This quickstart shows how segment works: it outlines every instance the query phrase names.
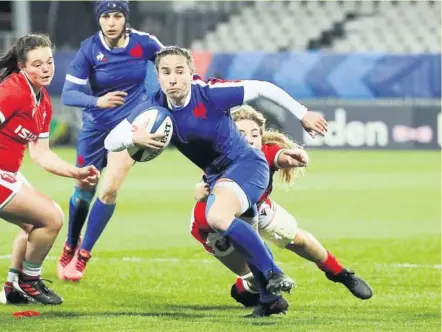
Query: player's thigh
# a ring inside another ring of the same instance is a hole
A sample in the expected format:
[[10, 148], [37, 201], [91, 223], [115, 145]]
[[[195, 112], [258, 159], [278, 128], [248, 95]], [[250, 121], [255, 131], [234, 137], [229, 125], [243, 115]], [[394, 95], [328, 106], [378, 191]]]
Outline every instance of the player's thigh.
[[243, 213], [249, 208], [255, 204], [262, 195], [267, 187], [269, 182], [269, 168], [267, 163], [264, 158], [259, 158], [259, 156], [249, 151], [249, 154], [233, 163], [226, 171], [223, 175], [223, 179], [229, 179], [236, 183], [248, 199], [248, 206], [242, 206], [241, 214]]
[[266, 202], [262, 203], [259, 209], [259, 231], [261, 236], [265, 239], [275, 244], [280, 247], [284, 247], [292, 242], [297, 234], [298, 228], [297, 222], [293, 215], [292, 215], [273, 200], [268, 199]]
[[[107, 151], [104, 146], [104, 141], [108, 133], [91, 127], [85, 126], [80, 131], [77, 140], [77, 146], [76, 167], [82, 167], [91, 165], [95, 166], [98, 170], [102, 171], [105, 166], [106, 168], [107, 160]], [[77, 181], [77, 186], [81, 188], [86, 190], [88, 189], [92, 190], [94, 188], [82, 183]]]
[[[23, 224], [29, 224], [38, 227], [49, 227], [59, 231], [62, 225], [64, 217], [62, 210], [52, 199], [32, 188], [26, 185], [22, 185], [15, 190], [10, 191], [11, 195], [7, 201], [2, 206], [0, 210], [0, 218], [4, 219], [9, 222], [16, 224], [26, 230], [29, 230], [29, 227], [24, 227]], [[0, 191], [5, 192], [5, 187], [0, 185]]]
[[107, 167], [105, 172], [101, 180], [101, 187], [100, 192], [102, 192], [111, 189], [116, 191], [120, 189], [130, 170], [135, 163], [126, 150], [118, 152], [109, 152], [107, 159]]

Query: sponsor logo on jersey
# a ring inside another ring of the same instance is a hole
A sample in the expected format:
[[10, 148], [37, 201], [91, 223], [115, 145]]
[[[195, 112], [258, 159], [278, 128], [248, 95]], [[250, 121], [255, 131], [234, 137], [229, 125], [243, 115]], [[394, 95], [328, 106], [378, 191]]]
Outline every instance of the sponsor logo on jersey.
[[0, 173], [0, 178], [4, 181], [12, 184], [18, 181], [16, 179], [13, 175], [7, 173]]
[[100, 52], [97, 56], [97, 58], [96, 56], [97, 61], [106, 62], [107, 60], [102, 52]]
[[16, 129], [14, 131], [19, 137], [28, 141], [34, 141], [39, 137], [33, 133], [29, 130], [25, 128], [21, 125], [18, 125]]

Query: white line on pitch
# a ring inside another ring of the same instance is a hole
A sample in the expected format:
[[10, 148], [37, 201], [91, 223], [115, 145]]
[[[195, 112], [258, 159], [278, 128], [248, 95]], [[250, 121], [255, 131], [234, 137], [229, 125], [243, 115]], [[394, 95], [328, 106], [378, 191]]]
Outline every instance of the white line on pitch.
[[[171, 258], [167, 257], [163, 258], [151, 258], [133, 257], [111, 258], [104, 258], [94, 257], [93, 260], [96, 261], [119, 262], [148, 263], [180, 263], [184, 262], [207, 263], [213, 263], [218, 262], [214, 259], [189, 259]], [[380, 267], [399, 268], [423, 268], [438, 269], [442, 269], [442, 264], [424, 264], [402, 263], [377, 263], [373, 265]], [[11, 255], [0, 255], [0, 260], [9, 260], [11, 257]], [[56, 260], [59, 258], [56, 256], [49, 256], [45, 259], [50, 260]], [[303, 264], [310, 264], [312, 263], [306, 262]], [[282, 264], [288, 264], [286, 262]]]

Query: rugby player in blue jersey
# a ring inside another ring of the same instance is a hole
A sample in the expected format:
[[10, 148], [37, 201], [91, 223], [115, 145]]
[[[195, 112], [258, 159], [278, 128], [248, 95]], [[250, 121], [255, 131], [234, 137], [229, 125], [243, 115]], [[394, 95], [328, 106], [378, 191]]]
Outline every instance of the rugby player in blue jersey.
[[290, 291], [295, 283], [275, 264], [271, 253], [254, 229], [237, 217], [248, 211], [256, 212], [256, 203], [268, 185], [269, 179], [269, 167], [262, 152], [251, 147], [239, 131], [230, 116], [230, 109], [261, 96], [267, 97], [292, 112], [301, 122], [307, 131], [325, 134], [328, 125], [321, 115], [309, 111], [285, 92], [271, 83], [259, 81], [230, 81], [210, 80], [206, 82], [194, 75], [194, 63], [190, 51], [174, 46], [164, 48], [158, 52], [155, 60], [156, 68], [161, 89], [146, 102], [135, 108], [130, 116], [110, 132], [105, 141], [105, 148], [111, 151], [120, 151], [133, 146], [152, 148], [157, 139], [142, 128], [134, 128], [131, 123], [139, 114], [151, 106], [160, 106], [169, 110], [174, 123], [172, 144], [205, 173], [211, 192], [207, 200], [206, 216], [209, 226], [224, 236], [242, 254], [259, 283], [260, 291], [260, 305], [253, 311], [252, 316], [267, 316], [287, 311], [288, 303], [281, 295], [281, 291]]
[[128, 28], [128, 20], [129, 12], [128, 1], [96, 1], [95, 6], [95, 15], [100, 28], [97, 33], [83, 41], [67, 73], [62, 95], [63, 104], [84, 108], [82, 117], [83, 125], [78, 137], [77, 148], [77, 166], [95, 165], [99, 170], [107, 167], [98, 195], [91, 209], [83, 242], [80, 241], [80, 234], [88, 214], [90, 205], [95, 195], [96, 186], [87, 186], [78, 182], [69, 203], [69, 221], [68, 234], [57, 268], [59, 278], [77, 281], [82, 278], [93, 247], [115, 210], [117, 193], [133, 164], [132, 160], [126, 151], [118, 153], [108, 153], [104, 147], [104, 139], [113, 128], [130, 114], [134, 107], [147, 99], [144, 83], [148, 61], [154, 62], [156, 52], [164, 46], [154, 36]]

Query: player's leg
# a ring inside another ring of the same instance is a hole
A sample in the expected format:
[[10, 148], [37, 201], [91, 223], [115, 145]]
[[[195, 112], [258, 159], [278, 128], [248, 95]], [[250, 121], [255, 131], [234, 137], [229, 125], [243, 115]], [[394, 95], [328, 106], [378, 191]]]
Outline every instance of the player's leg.
[[119, 152], [110, 152], [107, 157], [107, 162], [106, 171], [102, 178], [98, 196], [91, 209], [83, 241], [77, 256], [68, 267], [65, 273], [66, 278], [73, 281], [78, 281], [83, 277], [86, 266], [91, 257], [91, 252], [95, 244], [101, 235], [104, 229], [115, 211], [117, 194], [134, 163], [132, 159], [129, 155], [126, 150]]
[[[31, 301], [31, 299], [23, 294], [16, 286], [19, 280], [19, 274], [21, 270], [25, 255], [28, 236], [28, 231], [23, 230], [18, 233], [13, 242], [12, 252], [11, 257], [11, 264], [7, 274], [6, 280], [4, 285], [0, 293], [0, 304], [11, 304], [15, 305], [22, 304], [29, 304]], [[24, 224], [22, 227], [27, 226], [32, 227], [32, 226]]]
[[246, 307], [251, 307], [259, 304], [259, 290], [254, 281], [253, 275], [250, 270], [243, 256], [236, 251], [226, 238], [215, 232], [209, 227], [205, 216], [206, 202], [196, 202], [192, 211], [190, 229], [191, 227], [191, 234], [197, 241], [201, 243], [205, 250], [216, 258], [233, 273], [238, 276], [236, 281], [231, 288], [231, 296], [238, 302], [242, 304]]
[[[96, 191], [96, 187], [77, 182], [75, 186], [73, 194], [69, 200], [69, 210], [68, 231], [67, 238], [63, 246], [62, 252], [59, 258], [57, 266], [57, 272], [59, 279], [65, 280], [65, 269], [72, 260], [81, 243], [81, 239], [80, 235], [88, 214], [90, 206]], [[79, 167], [93, 165], [101, 171], [105, 164], [106, 154], [104, 150], [103, 143], [106, 133], [100, 132], [95, 129], [84, 126], [79, 133], [77, 143], [77, 150], [76, 165]]]
[[[21, 224], [19, 225], [22, 229], [16, 236], [13, 242], [11, 257], [11, 263], [4, 286], [2, 290], [2, 297], [0, 294], [0, 303], [9, 304], [26, 304], [30, 303], [32, 299], [26, 296], [16, 288], [19, 280], [19, 275], [25, 258], [28, 236], [33, 226], [26, 224]], [[25, 177], [19, 171], [16, 176], [16, 180], [23, 186], [28, 186], [31, 190], [32, 187]]]
[[333, 281], [342, 283], [357, 297], [363, 299], [369, 299], [372, 295], [372, 291], [368, 284], [352, 272], [344, 268], [335, 257], [328, 251], [323, 246], [312, 234], [302, 229], [298, 228], [296, 219], [285, 209], [272, 200], [269, 199], [260, 206], [260, 213], [259, 222], [260, 234], [266, 239], [272, 242], [281, 248], [285, 248], [310, 261], [316, 263], [319, 268], [324, 271], [328, 279]]
[[[231, 165], [224, 174], [224, 177], [217, 182], [208, 198], [206, 215], [209, 225], [231, 242], [238, 252], [242, 254], [260, 285], [260, 293], [261, 303], [259, 307], [264, 306], [268, 309], [278, 302], [281, 291], [290, 291], [294, 284], [290, 278], [283, 274], [282, 270], [275, 264], [271, 252], [265, 245], [255, 230], [245, 222], [238, 218], [242, 214], [254, 204], [262, 194], [268, 183], [268, 166], [266, 162], [257, 157], [245, 157]], [[288, 306], [277, 312], [266, 311], [266, 315], [286, 311]]]
[[[40, 277], [42, 264], [53, 244], [62, 226], [64, 216], [60, 207], [53, 201], [44, 195], [26, 186], [23, 186], [15, 191], [15, 195], [8, 201], [4, 201], [0, 211], [0, 218], [20, 226], [24, 224], [32, 225], [27, 241], [25, 259], [22, 265], [22, 271], [20, 277], [19, 285], [22, 291], [27, 295], [44, 304], [58, 304], [62, 303], [62, 299], [57, 294], [46, 287]], [[5, 187], [0, 187], [5, 195]]]

